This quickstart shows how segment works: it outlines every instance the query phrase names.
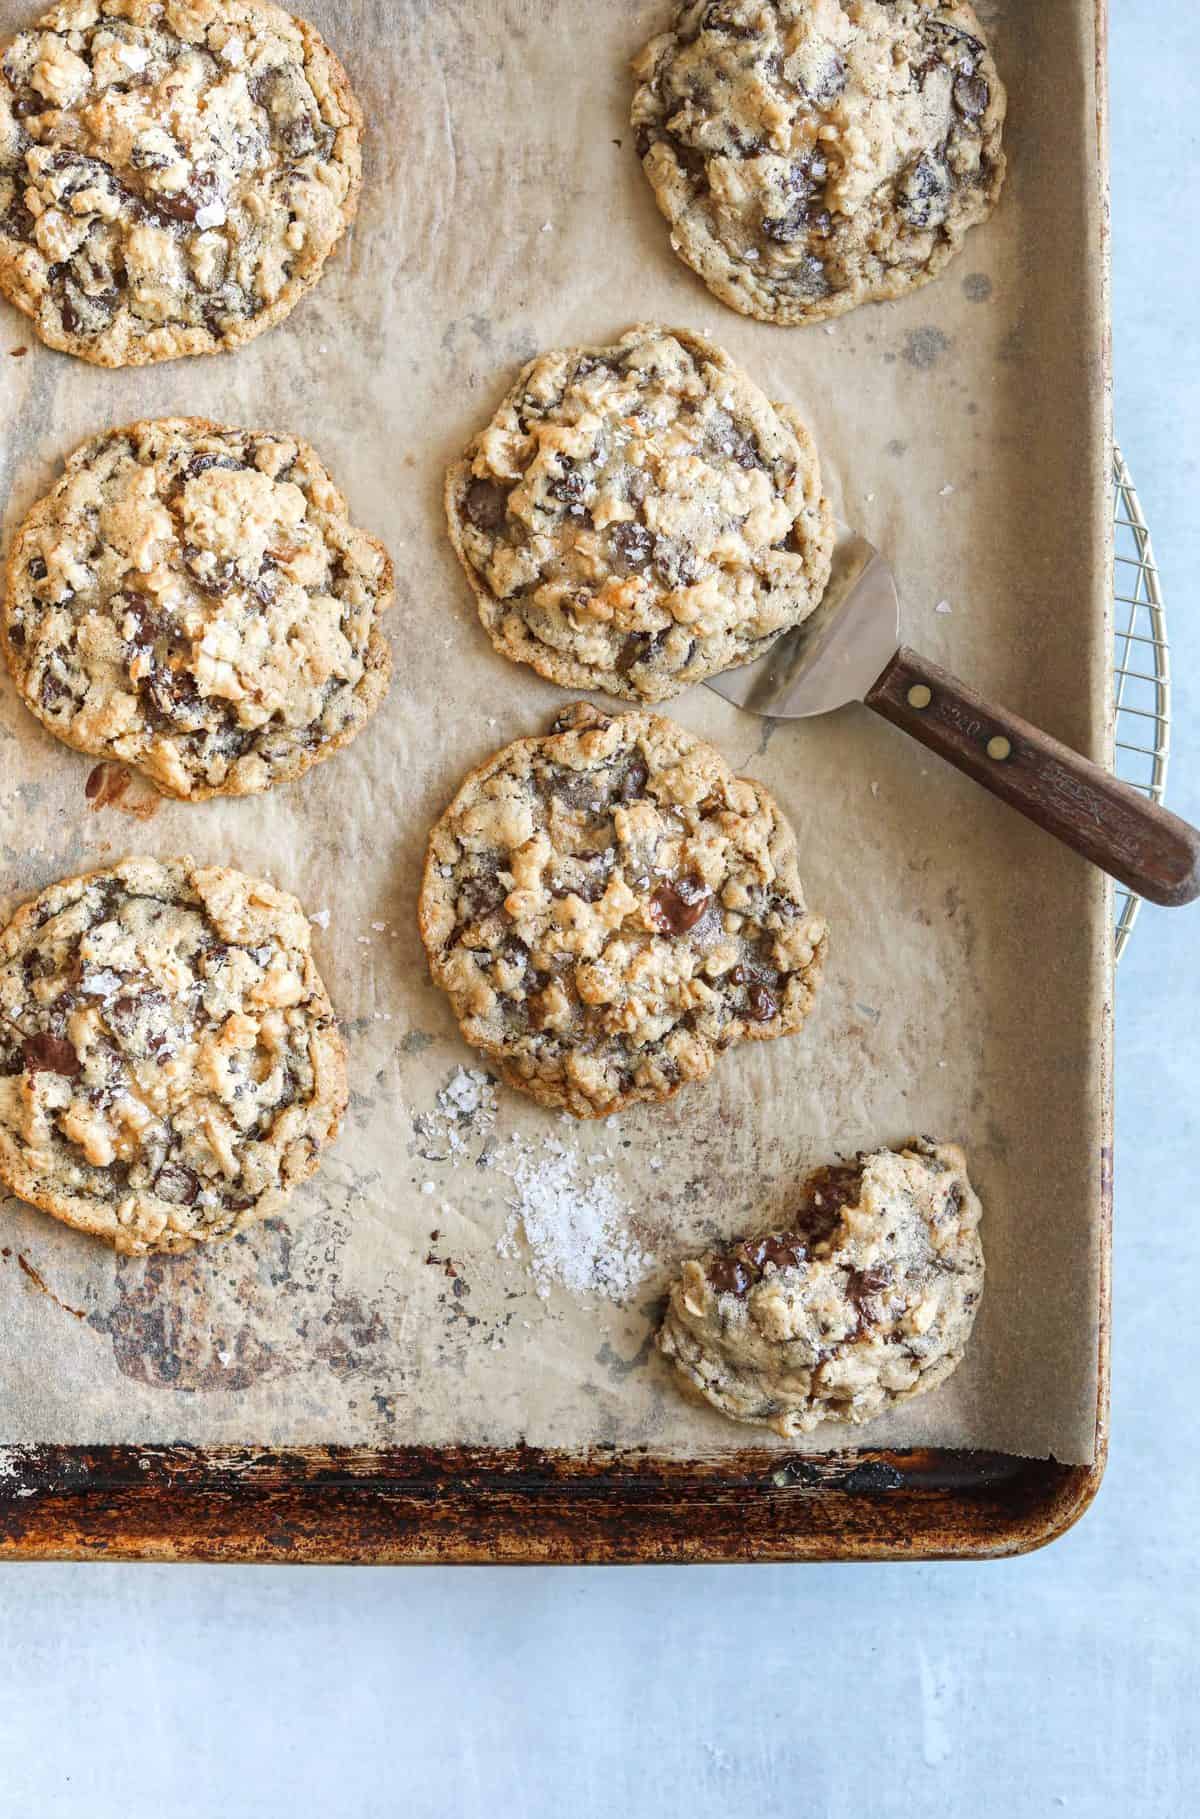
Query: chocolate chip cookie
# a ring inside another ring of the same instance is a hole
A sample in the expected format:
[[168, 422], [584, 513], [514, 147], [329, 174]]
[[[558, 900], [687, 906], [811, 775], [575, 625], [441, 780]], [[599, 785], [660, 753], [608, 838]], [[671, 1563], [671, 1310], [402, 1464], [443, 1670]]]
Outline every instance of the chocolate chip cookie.
[[562, 349], [539, 356], [524, 368], [493, 419], [448, 472], [446, 499], [451, 536], [478, 601], [481, 619], [498, 651], [566, 687], [592, 688], [635, 701], [656, 702], [729, 667], [751, 661], [815, 608], [828, 580], [834, 531], [812, 439], [793, 410], [773, 404], [725, 352], [695, 334], [642, 324], [608, 347]]
[[868, 300], [893, 298], [937, 275], [998, 199], [1006, 166], [1001, 144], [1006, 95], [972, 7], [959, 0], [686, 0], [670, 29], [649, 42], [634, 63], [637, 84], [632, 117], [642, 163], [679, 255], [723, 301], [743, 313], [782, 325], [834, 317]]
[[824, 957], [826, 922], [807, 908], [798, 872], [795, 835], [763, 786], [734, 776], [721, 754], [670, 720], [637, 711], [610, 718], [583, 703], [564, 712], [548, 736], [516, 741], [470, 775], [432, 832], [418, 913], [433, 978], [448, 994], [467, 1041], [492, 1058], [508, 1084], [583, 1118], [605, 1115], [638, 1100], [667, 1100], [686, 1082], [706, 1078], [720, 1053], [743, 1040], [776, 1038], [797, 1031], [809, 1012]]
[[230, 1234], [280, 1209], [293, 1188], [315, 1172], [321, 1150], [335, 1138], [347, 1098], [345, 1049], [310, 951], [310, 927], [294, 898], [236, 870], [140, 857], [53, 885], [21, 909], [0, 936], [0, 1181], [21, 1198], [126, 1252], [175, 1251]]
[[657, 1342], [691, 1389], [734, 1420], [770, 1427], [788, 1439], [808, 1432], [824, 1421], [862, 1423], [942, 1383], [962, 1361], [983, 1288], [984, 1262], [978, 1229], [981, 1213], [961, 1148], [924, 1139], [899, 1152], [883, 1149], [849, 1166], [825, 1167], [809, 1179], [785, 1229], [748, 1238], [683, 1264]]
[[221, 427], [200, 419], [165, 419], [105, 432], [74, 451], [56, 488], [33, 508], [13, 540], [3, 610], [4, 650], [24, 702], [55, 736], [86, 753], [122, 761], [144, 773], [164, 794], [187, 799], [256, 793], [300, 774], [354, 738], [387, 693], [391, 655], [379, 622], [392, 597], [392, 564], [380, 544], [350, 523], [345, 501], [310, 446], [293, 437]]
[[361, 172], [362, 117], [343, 69], [312, 27], [263, 0], [64, 0], [0, 50], [0, 290], [32, 320], [46, 344], [103, 366], [132, 365], [235, 348], [286, 316], [317, 277], [355, 213]]

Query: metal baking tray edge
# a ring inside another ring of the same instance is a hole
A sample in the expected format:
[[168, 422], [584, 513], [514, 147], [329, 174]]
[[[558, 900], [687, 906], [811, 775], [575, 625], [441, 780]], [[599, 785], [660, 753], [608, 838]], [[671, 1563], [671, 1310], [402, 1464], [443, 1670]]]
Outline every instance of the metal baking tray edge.
[[[1100, 1309], [1095, 1453], [1089, 1466], [994, 1452], [856, 1449], [810, 1456], [751, 1449], [713, 1461], [667, 1461], [625, 1451], [583, 1456], [532, 1449], [334, 1448], [271, 1449], [186, 1446], [32, 1447], [5, 1449], [0, 1477], [0, 1559], [81, 1559], [326, 1563], [642, 1563], [994, 1558], [1034, 1551], [1063, 1535], [1087, 1510], [1101, 1485], [1108, 1450], [1111, 1300], [1113, 991], [1109, 957], [1101, 1034]], [[1110, 322], [1107, 37], [1107, 0], [1095, 0], [1095, 76], [1100, 277], [1104, 323]], [[1111, 344], [1104, 334], [1105, 473], [1111, 472], [1112, 410]], [[1113, 739], [1113, 703], [1109, 693], [1106, 737]]]

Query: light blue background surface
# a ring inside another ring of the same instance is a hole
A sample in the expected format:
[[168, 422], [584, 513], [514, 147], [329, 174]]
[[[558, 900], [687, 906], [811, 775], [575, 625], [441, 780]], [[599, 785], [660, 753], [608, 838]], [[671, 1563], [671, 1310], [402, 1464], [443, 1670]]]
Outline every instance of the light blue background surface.
[[[1113, 1455], [1097, 1504], [1075, 1532], [1033, 1559], [992, 1565], [688, 1570], [408, 1571], [29, 1566], [0, 1575], [0, 1816], [102, 1819], [348, 1819], [688, 1815], [690, 1819], [911, 1819], [912, 1814], [1160, 1819], [1193, 1813], [1200, 1798], [1196, 1423], [1200, 1218], [1196, 1181], [1200, 914], [1145, 910], [1119, 974]], [[1171, 806], [1200, 820], [1200, 500], [1200, 344], [1195, 333], [1200, 264], [1200, 46], [1194, 0], [1111, 0], [1116, 426], [1152, 525], [1167, 592], [1175, 680]]]

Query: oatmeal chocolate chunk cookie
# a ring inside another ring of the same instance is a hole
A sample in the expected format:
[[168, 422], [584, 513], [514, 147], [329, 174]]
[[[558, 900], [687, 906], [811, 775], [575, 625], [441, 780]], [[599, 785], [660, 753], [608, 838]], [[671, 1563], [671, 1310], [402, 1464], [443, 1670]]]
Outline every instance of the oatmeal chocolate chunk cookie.
[[695, 334], [642, 325], [608, 347], [556, 350], [527, 364], [492, 420], [447, 474], [447, 507], [451, 536], [478, 600], [481, 619], [499, 652], [566, 686], [593, 688], [633, 700], [656, 702], [729, 667], [749, 662], [814, 609], [828, 580], [834, 530], [812, 439], [794, 412], [769, 400], [723, 351]]
[[1001, 146], [1006, 96], [973, 10], [962, 0], [686, 0], [671, 29], [649, 42], [633, 65], [638, 82], [632, 115], [640, 157], [662, 212], [672, 225], [672, 246], [724, 303], [763, 320], [789, 325], [836, 316], [867, 300], [895, 297], [935, 276], [997, 201], [1006, 168]]
[[187, 799], [256, 793], [299, 774], [355, 737], [387, 693], [391, 655], [378, 623], [392, 596], [392, 565], [381, 545], [349, 522], [346, 503], [310, 446], [295, 438], [221, 427], [198, 419], [166, 419], [107, 432], [74, 451], [55, 490], [35, 506], [17, 533], [9, 563], [2, 624], [8, 661], [22, 699], [54, 735], [82, 751], [123, 761], [144, 773], [163, 793]]
[[286, 316], [316, 279], [355, 212], [361, 167], [362, 117], [342, 68], [312, 28], [264, 0], [64, 0], [0, 50], [0, 290], [30, 318], [47, 344], [103, 366], [133, 365], [236, 347]]
[[292, 1189], [315, 1171], [321, 1149], [335, 1138], [347, 1096], [344, 1045], [310, 951], [310, 928], [295, 898], [236, 870], [140, 857], [53, 885], [20, 910], [0, 936], [0, 1180], [17, 1195], [82, 1231], [105, 1238], [121, 1252], [175, 1251], [234, 1232], [278, 1210]]
[[824, 955], [825, 922], [807, 909], [797, 869], [795, 836], [772, 797], [756, 782], [735, 777], [719, 753], [670, 720], [634, 711], [611, 719], [582, 703], [564, 712], [549, 736], [516, 741], [470, 775], [432, 833], [420, 901], [420, 924], [434, 979], [448, 994], [467, 1040], [496, 1061], [503, 1079], [542, 1102], [584, 1117], [604, 1116], [634, 1101], [669, 1099], [684, 1083], [706, 1078], [720, 1052], [742, 1040], [772, 1038], [797, 1031], [809, 1011]]
[[921, 1140], [901, 1151], [881, 1150], [851, 1165], [821, 1169], [807, 1183], [787, 1229], [748, 1238], [684, 1264], [657, 1340], [691, 1389], [733, 1419], [768, 1427], [791, 1439], [826, 1421], [861, 1423], [939, 1385], [963, 1358], [983, 1288], [984, 1264], [978, 1229], [981, 1213], [960, 1148]]

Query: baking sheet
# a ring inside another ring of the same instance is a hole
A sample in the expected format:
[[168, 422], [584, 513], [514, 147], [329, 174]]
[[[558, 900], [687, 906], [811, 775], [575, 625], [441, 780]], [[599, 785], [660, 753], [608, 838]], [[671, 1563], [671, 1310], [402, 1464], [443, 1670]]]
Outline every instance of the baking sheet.
[[[473, 1059], [426, 974], [414, 916], [424, 835], [466, 770], [506, 740], [544, 727], [564, 694], [492, 653], [442, 528], [442, 473], [525, 359], [543, 346], [611, 339], [634, 319], [657, 319], [709, 332], [815, 428], [833, 504], [894, 558], [909, 642], [1097, 757], [1106, 747], [1108, 676], [1104, 361], [1090, 0], [981, 5], [1010, 93], [1010, 177], [998, 213], [935, 286], [821, 329], [775, 330], [730, 313], [673, 257], [628, 132], [629, 59], [671, 9], [642, 0], [591, 8], [576, 0], [365, 0], [307, 9], [349, 68], [371, 129], [362, 207], [352, 238], [290, 321], [236, 355], [110, 374], [50, 353], [0, 304], [0, 488], [7, 536], [85, 434], [145, 415], [191, 413], [308, 436], [398, 566], [392, 695], [356, 744], [297, 783], [245, 802], [158, 806], [148, 818], [84, 801], [90, 761], [54, 743], [0, 687], [0, 913], [54, 878], [132, 851], [191, 853], [269, 876], [330, 916], [316, 953], [351, 1042], [352, 1104], [341, 1141], [287, 1216], [194, 1258], [125, 1260], [10, 1200], [0, 1210], [0, 1443], [464, 1443], [646, 1446], [665, 1455], [712, 1455], [764, 1438], [681, 1400], [649, 1341], [664, 1286], [681, 1255], [786, 1212], [797, 1173], [836, 1156], [924, 1131], [964, 1142], [984, 1205], [988, 1285], [969, 1358], [941, 1391], [849, 1437], [876, 1445], [978, 1446], [1090, 1462], [1095, 1434], [1103, 1034], [1110, 965], [1107, 890], [1088, 868], [862, 709], [774, 729], [695, 689], [667, 709], [773, 788], [798, 825], [808, 897], [831, 920], [831, 961], [814, 1016], [800, 1037], [727, 1055], [707, 1085], [592, 1127], [566, 1123], [502, 1091], [493, 1129], [439, 1112], [438, 1093]], [[538, 1286], [520, 1236], [499, 1254], [520, 1188], [517, 1144], [538, 1181], [569, 1178], [621, 1231], [605, 1255], [647, 1267], [623, 1301]], [[0, 0], [0, 34], [26, 22], [30, 8]], [[848, 1431], [829, 1427], [805, 1447], [844, 1446]]]

